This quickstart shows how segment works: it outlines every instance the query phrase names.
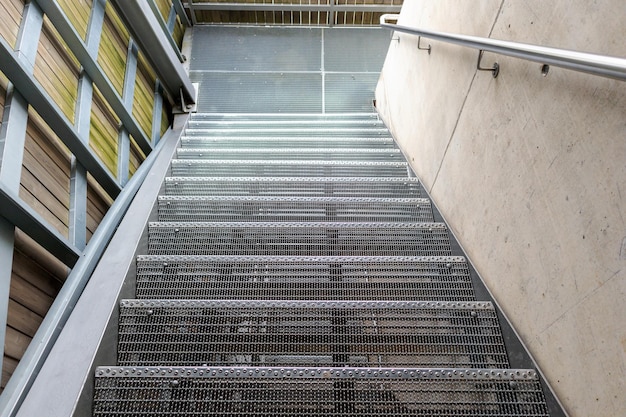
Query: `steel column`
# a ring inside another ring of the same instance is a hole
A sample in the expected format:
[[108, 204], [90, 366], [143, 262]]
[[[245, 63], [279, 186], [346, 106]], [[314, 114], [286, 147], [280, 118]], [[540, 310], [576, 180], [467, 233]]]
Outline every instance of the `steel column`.
[[172, 3], [173, 3], [173, 7], [180, 18], [182, 23], [187, 27], [191, 26], [191, 23], [188, 18], [185, 12], [185, 10], [181, 0], [173, 0]]
[[151, 138], [153, 146], [154, 146], [159, 142], [161, 134], [162, 113], [163, 107], [162, 87], [161, 86], [159, 80], [156, 80], [154, 91], [154, 103], [152, 115], [152, 125]]
[[145, 154], [149, 154], [151, 151], [150, 141], [146, 134], [142, 131], [138, 123], [126, 109], [120, 96], [102, 70], [96, 59], [91, 55], [85, 44], [68, 19], [59, 5], [56, 0], [36, 0], [70, 49], [78, 60], [118, 117], [129, 132], [135, 139], [142, 150]]
[[[84, 166], [72, 155], [70, 181], [70, 203], [69, 236], [70, 240], [76, 247], [83, 249], [86, 244], [87, 191], [87, 173]], [[89, 138], [93, 92], [92, 80], [83, 69], [79, 79], [77, 98], [75, 108], [75, 126], [78, 134], [85, 145], [89, 145]], [[106, 0], [95, 0], [92, 6], [86, 39], [86, 47], [93, 58], [97, 57], [104, 19]]]
[[[17, 194], [19, 191], [25, 142], [28, 119], [28, 104], [24, 98], [14, 86], [9, 84], [2, 123], [0, 127], [0, 186]], [[0, 218], [0, 370], [4, 365], [4, 351], [12, 270], [15, 239], [15, 223], [10, 221], [6, 216], [12, 209], [8, 202], [0, 204], [0, 215], [5, 218]], [[24, 11], [18, 34], [15, 50], [19, 61], [30, 69], [28, 73], [32, 74], [43, 23], [43, 12], [33, 3], [25, 5]], [[17, 195], [15, 198], [21, 201]]]
[[[132, 113], [137, 68], [138, 50], [135, 42], [131, 39], [128, 46], [123, 89], [123, 101], [127, 110]], [[129, 178], [130, 138], [128, 130], [122, 125], [119, 130], [118, 143], [118, 178], [122, 186], [126, 184]]]

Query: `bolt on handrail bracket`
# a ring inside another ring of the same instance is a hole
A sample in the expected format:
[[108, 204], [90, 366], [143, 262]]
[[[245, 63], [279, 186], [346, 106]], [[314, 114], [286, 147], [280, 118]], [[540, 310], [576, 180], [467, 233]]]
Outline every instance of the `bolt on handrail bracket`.
[[398, 22], [399, 14], [385, 14], [380, 17], [380, 26], [392, 30], [480, 50], [505, 55], [549, 65], [619, 80], [626, 81], [626, 59], [618, 57], [608, 56], [556, 48], [487, 38], [433, 31], [388, 23], [392, 21]]

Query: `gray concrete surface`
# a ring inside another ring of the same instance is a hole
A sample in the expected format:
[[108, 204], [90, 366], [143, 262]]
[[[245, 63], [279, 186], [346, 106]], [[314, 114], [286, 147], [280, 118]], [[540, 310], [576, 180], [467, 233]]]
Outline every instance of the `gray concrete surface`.
[[[492, 293], [516, 328], [568, 412], [574, 417], [626, 415], [626, 104], [626, 83], [552, 67], [547, 77], [540, 76], [540, 64], [485, 53], [484, 64], [501, 63], [501, 75], [494, 80], [489, 72], [476, 72], [477, 51], [427, 40], [433, 47], [432, 54], [417, 50], [417, 38], [404, 34], [393, 35], [401, 40], [392, 42], [376, 93], [379, 110]], [[626, 57], [626, 3], [622, 0], [591, 1], [585, 0], [411, 0], [405, 2], [400, 21], [403, 25], [553, 46]]]

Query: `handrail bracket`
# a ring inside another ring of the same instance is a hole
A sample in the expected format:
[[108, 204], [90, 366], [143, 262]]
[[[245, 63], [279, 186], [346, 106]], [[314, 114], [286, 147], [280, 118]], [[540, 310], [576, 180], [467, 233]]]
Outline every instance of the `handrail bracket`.
[[493, 78], [497, 78], [499, 74], [500, 67], [498, 63], [496, 61], [491, 68], [487, 67], [481, 67], [481, 62], [483, 57], [484, 51], [485, 50], [480, 50], [479, 52], [477, 64], [476, 69], [479, 71], [488, 71], [492, 72], [492, 74]]

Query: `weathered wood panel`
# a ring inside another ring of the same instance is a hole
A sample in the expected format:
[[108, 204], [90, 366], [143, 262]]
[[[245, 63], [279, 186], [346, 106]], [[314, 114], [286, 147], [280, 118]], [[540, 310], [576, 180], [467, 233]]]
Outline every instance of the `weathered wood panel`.
[[60, 36], [47, 17], [45, 17], [37, 53], [34, 69], [34, 73], [35, 77], [72, 123], [74, 119], [74, 111], [77, 94], [78, 78], [80, 66], [78, 62]]
[[4, 39], [14, 48], [19, 28], [22, 17], [24, 6], [23, 0], [3, 0], [0, 4], [0, 36]]
[[154, 91], [156, 79], [156, 75], [149, 65], [144, 54], [139, 52], [137, 63], [137, 69], [135, 81], [134, 95], [132, 113], [147, 137], [151, 137], [152, 115], [154, 104]]
[[90, 126], [90, 146], [115, 177], [117, 174], [118, 133], [119, 120], [111, 108], [106, 102], [97, 88], [94, 88]]
[[86, 39], [87, 27], [89, 21], [90, 13], [92, 6], [92, 0], [56, 0], [76, 30], [84, 40]]
[[39, 116], [31, 108], [29, 112], [29, 121], [26, 134], [25, 149], [20, 184], [20, 196], [64, 236], [68, 235], [69, 216], [70, 154], [58, 138]]
[[107, 3], [105, 11], [105, 16], [103, 24], [103, 28], [98, 55], [98, 62], [120, 96], [122, 95], [128, 47], [130, 38], [128, 31], [123, 26], [119, 17], [109, 2]]
[[87, 210], [87, 238], [90, 239], [113, 201], [91, 176], [92, 175], [88, 175]]

